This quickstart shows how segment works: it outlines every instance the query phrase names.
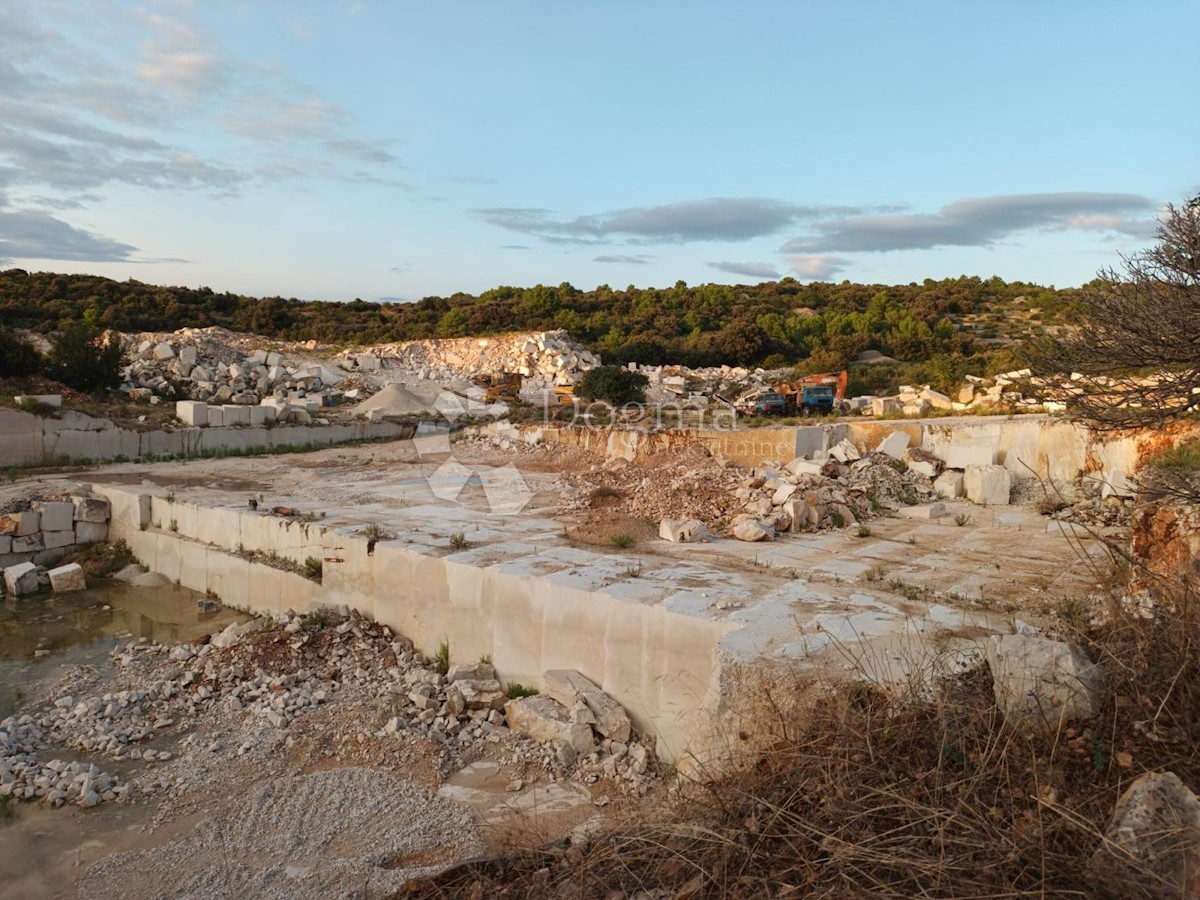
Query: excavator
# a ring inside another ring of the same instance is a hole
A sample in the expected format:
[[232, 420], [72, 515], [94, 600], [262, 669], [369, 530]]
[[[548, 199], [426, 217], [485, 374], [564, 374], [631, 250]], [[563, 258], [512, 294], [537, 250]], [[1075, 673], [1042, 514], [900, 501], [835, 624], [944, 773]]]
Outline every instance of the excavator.
[[824, 373], [802, 377], [794, 381], [777, 383], [765, 388], [754, 388], [732, 401], [717, 394], [714, 398], [743, 415], [827, 415], [839, 410], [847, 388], [848, 371]]
[[483, 401], [487, 403], [500, 402], [514, 402], [518, 400], [522, 384], [522, 377], [519, 373], [501, 372], [492, 372], [478, 375], [473, 378], [474, 384], [484, 389]]
[[830, 414], [839, 409], [846, 392], [848, 381], [848, 371], [844, 370], [840, 372], [811, 375], [777, 386], [776, 390], [783, 395], [786, 410], [806, 416], [814, 414]]

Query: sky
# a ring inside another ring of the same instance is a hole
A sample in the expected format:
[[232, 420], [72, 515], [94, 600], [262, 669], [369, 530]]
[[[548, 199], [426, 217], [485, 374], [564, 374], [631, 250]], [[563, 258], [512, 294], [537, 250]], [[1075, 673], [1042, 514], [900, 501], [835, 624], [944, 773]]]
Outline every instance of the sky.
[[963, 274], [1075, 286], [1151, 242], [1161, 209], [1200, 193], [1200, 117], [1195, 94], [1200, 4], [1187, 2], [768, 2], [764, 0], [594, 0], [587, 2], [347, 0], [143, 0], [0, 0], [0, 265], [304, 299], [411, 300], [506, 285], [653, 286], [776, 279], [902, 283]]

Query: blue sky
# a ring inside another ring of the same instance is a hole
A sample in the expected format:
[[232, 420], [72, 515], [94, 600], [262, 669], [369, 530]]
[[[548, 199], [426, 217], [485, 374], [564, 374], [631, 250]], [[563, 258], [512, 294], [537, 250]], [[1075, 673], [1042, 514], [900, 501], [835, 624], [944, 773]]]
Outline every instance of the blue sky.
[[1172, 2], [903, 3], [703, 2], [304, 2], [0, 0], [0, 264], [312, 299], [403, 298], [539, 283], [669, 285], [677, 281], [742, 283], [777, 277], [893, 283], [966, 274], [1072, 285], [1150, 241], [1158, 209], [1200, 192], [1200, 123], [1195, 104], [1200, 4]]

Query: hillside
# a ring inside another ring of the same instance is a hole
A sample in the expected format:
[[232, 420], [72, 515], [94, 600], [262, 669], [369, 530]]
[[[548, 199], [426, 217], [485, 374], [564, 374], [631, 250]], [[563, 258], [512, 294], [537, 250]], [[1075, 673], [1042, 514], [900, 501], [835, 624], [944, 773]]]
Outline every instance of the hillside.
[[566, 329], [574, 339], [611, 362], [676, 363], [691, 365], [803, 365], [813, 371], [840, 368], [868, 348], [910, 363], [970, 359], [986, 368], [988, 350], [1018, 341], [1041, 325], [1063, 320], [1078, 289], [1059, 290], [1027, 283], [969, 277], [904, 285], [802, 284], [792, 279], [741, 286], [713, 284], [618, 290], [603, 285], [586, 292], [570, 286], [499, 287], [475, 296], [428, 297], [412, 304], [313, 301], [216, 293], [207, 288], [168, 287], [89, 276], [9, 270], [0, 273], [0, 322], [45, 333], [77, 320], [128, 332], [216, 326], [288, 340], [311, 340], [348, 345], [444, 337], [476, 336], [503, 332]]

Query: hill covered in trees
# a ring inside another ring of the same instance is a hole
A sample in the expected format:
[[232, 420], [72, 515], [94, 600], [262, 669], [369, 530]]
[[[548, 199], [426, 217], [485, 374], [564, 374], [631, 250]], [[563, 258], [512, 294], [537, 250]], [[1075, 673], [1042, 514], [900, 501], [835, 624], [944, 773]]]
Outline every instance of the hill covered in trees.
[[48, 333], [77, 322], [124, 331], [162, 331], [215, 325], [281, 339], [356, 344], [561, 328], [611, 362], [801, 366], [811, 371], [840, 369], [866, 348], [909, 362], [975, 369], [999, 355], [997, 349], [1020, 340], [1046, 324], [1064, 321], [1079, 292], [1019, 282], [965, 277], [904, 285], [802, 284], [790, 278], [753, 285], [705, 285], [615, 290], [604, 284], [588, 292], [570, 286], [499, 287], [475, 296], [428, 297], [413, 303], [303, 301], [278, 297], [257, 298], [199, 288], [155, 286], [135, 281], [119, 282], [96, 276], [28, 272], [14, 268], [0, 273], [0, 322]]

